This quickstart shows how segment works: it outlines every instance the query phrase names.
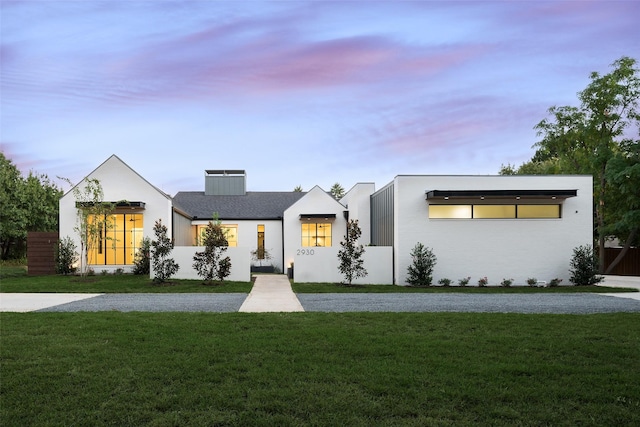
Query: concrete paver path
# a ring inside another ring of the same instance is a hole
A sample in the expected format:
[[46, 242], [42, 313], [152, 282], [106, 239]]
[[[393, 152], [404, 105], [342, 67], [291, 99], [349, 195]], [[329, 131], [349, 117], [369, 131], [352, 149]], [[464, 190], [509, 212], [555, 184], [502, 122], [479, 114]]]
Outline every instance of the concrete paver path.
[[286, 275], [257, 275], [253, 288], [240, 308], [239, 312], [301, 312], [305, 310], [292, 290], [290, 283]]

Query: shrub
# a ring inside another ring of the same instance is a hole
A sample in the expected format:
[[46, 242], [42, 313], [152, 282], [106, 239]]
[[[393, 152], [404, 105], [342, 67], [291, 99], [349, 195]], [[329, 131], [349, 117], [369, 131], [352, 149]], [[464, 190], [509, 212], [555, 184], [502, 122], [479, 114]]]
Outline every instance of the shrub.
[[460, 279], [458, 281], [459, 286], [463, 287], [467, 286], [470, 281], [471, 277], [468, 277]]
[[488, 283], [488, 280], [486, 276], [481, 278], [478, 281], [478, 286], [481, 287], [486, 287]]
[[537, 285], [537, 279], [535, 278], [528, 278], [527, 281], [526, 281], [529, 286], [533, 286], [532, 287]]
[[583, 245], [573, 249], [573, 256], [570, 263], [570, 271], [571, 275], [570, 280], [575, 286], [586, 286], [596, 284], [602, 281], [603, 277], [597, 274], [599, 269], [597, 255], [595, 254], [591, 245]]
[[509, 279], [503, 278], [501, 282], [501, 286], [504, 287], [510, 287], [513, 282], [513, 279]]
[[451, 280], [447, 278], [442, 278], [437, 282], [443, 286], [447, 287], [450, 286], [451, 282]]
[[150, 261], [151, 241], [147, 236], [142, 240], [140, 248], [137, 251], [134, 258], [134, 263], [133, 274], [138, 275], [148, 275], [150, 272]]
[[154, 232], [157, 239], [151, 242], [152, 250], [152, 260], [153, 270], [155, 275], [154, 282], [158, 283], [162, 283], [166, 281], [179, 270], [179, 265], [171, 258], [169, 256], [173, 248], [173, 243], [167, 236], [168, 228], [162, 224], [161, 220], [156, 220], [154, 227]]
[[551, 287], [555, 287], [559, 286], [559, 285], [562, 281], [562, 279], [558, 278], [554, 278], [550, 280], [549, 285]]
[[78, 262], [79, 258], [74, 241], [68, 236], [59, 240], [56, 250], [56, 273], [65, 275], [72, 274], [76, 271], [76, 267], [73, 266]]
[[437, 259], [432, 250], [421, 243], [417, 243], [411, 251], [412, 263], [408, 268], [408, 274], [407, 283], [413, 286], [430, 286], [433, 280], [432, 275]]

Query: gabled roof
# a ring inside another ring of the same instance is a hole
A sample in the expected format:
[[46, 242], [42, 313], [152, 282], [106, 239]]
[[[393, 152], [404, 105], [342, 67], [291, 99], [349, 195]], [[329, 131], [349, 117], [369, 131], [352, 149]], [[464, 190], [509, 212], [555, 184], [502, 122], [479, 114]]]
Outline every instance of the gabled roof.
[[305, 195], [305, 192], [248, 192], [244, 195], [225, 195], [219, 196], [207, 195], [203, 192], [179, 192], [173, 197], [174, 206], [188, 214], [194, 219], [212, 220], [215, 212], [221, 220], [254, 220], [278, 219], [282, 218], [285, 210]]
[[130, 171], [136, 175], [143, 181], [167, 199], [171, 198], [169, 195], [152, 184], [143, 177], [115, 154], [113, 154], [77, 183], [70, 188], [63, 196], [64, 197], [72, 193], [73, 189], [77, 187], [89, 177], [96, 173], [99, 170], [109, 163], [115, 161], [120, 163], [130, 170]]

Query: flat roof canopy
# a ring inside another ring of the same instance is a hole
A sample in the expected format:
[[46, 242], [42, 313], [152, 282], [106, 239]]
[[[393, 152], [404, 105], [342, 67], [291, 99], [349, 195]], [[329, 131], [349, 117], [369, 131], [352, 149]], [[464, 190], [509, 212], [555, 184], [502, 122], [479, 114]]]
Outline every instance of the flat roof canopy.
[[556, 199], [564, 199], [577, 196], [577, 190], [431, 190], [425, 192], [427, 200], [435, 199], [466, 198], [500, 198], [543, 199], [547, 198]]
[[322, 219], [333, 220], [337, 219], [336, 218], [336, 214], [300, 214], [300, 220]]
[[[113, 206], [117, 208], [124, 208], [141, 209], [145, 209], [145, 202], [137, 201], [104, 201], [99, 204], [110, 206], [108, 205]], [[76, 202], [76, 208], [91, 207], [96, 204], [93, 202]]]

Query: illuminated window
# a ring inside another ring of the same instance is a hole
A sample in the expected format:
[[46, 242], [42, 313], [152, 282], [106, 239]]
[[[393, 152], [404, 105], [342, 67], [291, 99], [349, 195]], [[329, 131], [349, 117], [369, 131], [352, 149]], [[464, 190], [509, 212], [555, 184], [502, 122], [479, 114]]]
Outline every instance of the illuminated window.
[[429, 205], [429, 218], [436, 219], [468, 219], [472, 218], [472, 205]]
[[238, 226], [236, 225], [230, 225], [222, 224], [223, 233], [224, 232], [228, 242], [228, 246], [231, 247], [237, 247], [238, 241]]
[[264, 259], [265, 257], [265, 245], [264, 241], [265, 233], [265, 227], [262, 223], [257, 226], [257, 258], [260, 259]]
[[[141, 244], [143, 237], [143, 214], [123, 214], [115, 213], [102, 218], [98, 225], [101, 229], [99, 236], [96, 241], [90, 244], [91, 247], [88, 256], [88, 263], [91, 265], [133, 265], [135, 254]], [[89, 224], [96, 224], [96, 216], [89, 217]]]
[[[237, 247], [238, 239], [238, 224], [221, 224], [221, 227], [226, 238], [228, 243], [228, 247]], [[200, 224], [196, 226], [196, 245], [201, 246], [204, 239], [204, 234], [208, 224]]]
[[304, 222], [301, 224], [302, 246], [305, 247], [332, 247], [332, 227], [331, 223], [314, 223]]
[[518, 205], [517, 209], [518, 211], [518, 218], [560, 218], [561, 214], [560, 205], [556, 204], [552, 205]]
[[515, 205], [473, 205], [473, 218], [497, 219], [504, 218], [516, 218], [516, 209]]
[[429, 204], [429, 219], [516, 219], [530, 219], [561, 218], [561, 205], [557, 204], [549, 205], [517, 205], [513, 204], [487, 205], [483, 204], [473, 205], [437, 205]]

